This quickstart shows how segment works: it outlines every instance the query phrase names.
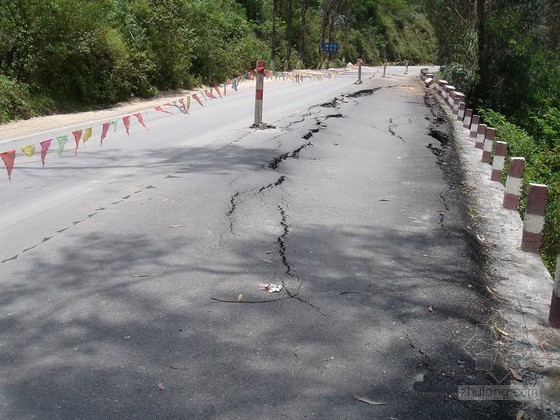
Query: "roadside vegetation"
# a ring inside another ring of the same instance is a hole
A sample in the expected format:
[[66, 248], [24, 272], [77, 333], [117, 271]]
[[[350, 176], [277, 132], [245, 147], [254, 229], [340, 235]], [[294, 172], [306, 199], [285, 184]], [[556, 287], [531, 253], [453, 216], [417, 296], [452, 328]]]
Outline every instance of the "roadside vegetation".
[[[527, 0], [523, 1], [507, 0], [423, 0], [426, 10], [432, 21], [439, 39], [439, 61], [445, 65], [442, 77], [452, 83], [467, 94], [469, 106], [477, 110], [487, 124], [496, 128], [498, 138], [508, 143], [508, 155], [526, 157], [525, 187], [529, 182], [548, 184], [549, 196], [544, 233], [545, 238], [541, 253], [549, 270], [554, 274], [560, 241], [560, 32], [557, 25], [560, 20], [560, 8], [557, 0]], [[525, 204], [523, 200], [520, 210], [523, 215]]]
[[[362, 58], [370, 64], [392, 61], [428, 62], [434, 60], [435, 33], [419, 4], [402, 0], [60, 0], [15, 0], [0, 3], [0, 123], [41, 114], [99, 108], [133, 97], [150, 97], [161, 91], [190, 88], [197, 85], [219, 83], [253, 68], [256, 59], [266, 59], [268, 68], [282, 70], [344, 65]], [[329, 55], [320, 51], [321, 42], [337, 42], [341, 48], [337, 54]]]

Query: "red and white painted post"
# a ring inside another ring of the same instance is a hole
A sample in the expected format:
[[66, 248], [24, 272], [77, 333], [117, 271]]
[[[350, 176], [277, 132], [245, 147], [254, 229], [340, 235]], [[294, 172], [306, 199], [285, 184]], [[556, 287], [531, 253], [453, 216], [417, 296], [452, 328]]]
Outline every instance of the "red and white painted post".
[[479, 122], [480, 124], [480, 116], [478, 115], [473, 115], [471, 122], [470, 131], [470, 136], [471, 138], [475, 138], [477, 137]]
[[354, 83], [357, 84], [362, 84], [362, 67], [363, 61], [360, 57], [357, 62], [358, 68], [358, 80]]
[[517, 210], [519, 206], [520, 196], [522, 188], [523, 177], [525, 165], [525, 158], [521, 157], [514, 157], [510, 160], [508, 176], [506, 182], [505, 191], [503, 203], [503, 207], [510, 210]]
[[483, 145], [483, 149], [481, 161], [484, 163], [489, 163], [492, 155], [492, 151], [494, 143], [495, 136], [495, 132], [496, 132], [495, 128], [487, 127], [484, 141]]
[[478, 127], [477, 134], [475, 142], [475, 148], [479, 149], [483, 149], [483, 147], [487, 126], [486, 124], [479, 124]]
[[465, 116], [463, 122], [463, 127], [467, 129], [470, 129], [471, 122], [473, 114], [473, 110], [471, 109], [467, 109], [465, 113]]
[[551, 302], [549, 314], [549, 322], [553, 328], [560, 328], [560, 266], [560, 255], [557, 260], [557, 266], [554, 284], [553, 289]]
[[464, 102], [462, 102], [459, 104], [459, 108], [457, 116], [457, 120], [462, 121], [464, 120], [466, 112], [466, 103]]
[[533, 253], [539, 253], [543, 237], [542, 232], [545, 221], [545, 212], [547, 203], [548, 189], [546, 185], [542, 184], [536, 184], [530, 183], [528, 189], [525, 215], [523, 225], [523, 230], [521, 246], [522, 251]]
[[253, 127], [259, 127], [262, 125], [263, 101], [264, 79], [265, 63], [262, 59], [257, 62], [256, 92], [255, 101], [255, 109], [254, 122]]
[[463, 93], [455, 91], [453, 94], [453, 112], [454, 116], [459, 114], [460, 104], [465, 100], [465, 96]]
[[495, 146], [495, 151], [493, 160], [492, 164], [491, 179], [493, 181], [501, 181], [507, 153], [507, 143], [502, 141], [496, 141]]
[[444, 80], [439, 80], [437, 83], [437, 87], [438, 93], [439, 93], [441, 97], [443, 97], [444, 87], [444, 86], [448, 84], [448, 82]]
[[452, 109], [453, 107], [453, 96], [456, 89], [455, 87], [451, 85], [447, 85], [446, 87], [445, 85], [445, 100], [448, 106]]

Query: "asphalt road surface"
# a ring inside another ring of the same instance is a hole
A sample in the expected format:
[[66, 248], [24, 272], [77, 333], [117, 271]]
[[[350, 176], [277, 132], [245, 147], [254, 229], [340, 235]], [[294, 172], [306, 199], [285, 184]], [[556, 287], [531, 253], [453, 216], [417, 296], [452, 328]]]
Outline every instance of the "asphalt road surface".
[[[8, 419], [75, 419], [98, 418], [181, 419], [210, 418], [268, 419], [441, 418], [511, 418], [517, 410], [511, 401], [476, 401], [460, 398], [459, 387], [505, 384], [506, 375], [493, 360], [494, 344], [482, 333], [491, 316], [490, 302], [482, 291], [483, 260], [476, 245], [461, 186], [461, 176], [445, 119], [440, 118], [436, 104], [421, 86], [416, 67], [405, 77], [402, 68], [391, 68], [388, 78], [381, 78], [379, 69], [365, 68], [363, 85], [355, 85], [356, 72], [347, 72], [333, 80], [280, 83], [265, 89], [264, 120], [277, 128], [252, 130], [254, 93], [245, 91], [210, 103], [186, 116], [149, 112], [146, 119], [149, 131], [134, 123], [129, 137], [122, 128], [109, 134], [102, 148], [93, 142], [74, 157], [71, 149], [60, 158], [52, 150], [43, 169], [37, 157], [17, 160], [11, 181], [0, 180], [1, 265], [0, 270], [0, 417]], [[3, 149], [49, 138], [54, 133], [39, 133], [34, 137], [3, 144]], [[283, 287], [278, 293], [261, 289], [264, 283]]]

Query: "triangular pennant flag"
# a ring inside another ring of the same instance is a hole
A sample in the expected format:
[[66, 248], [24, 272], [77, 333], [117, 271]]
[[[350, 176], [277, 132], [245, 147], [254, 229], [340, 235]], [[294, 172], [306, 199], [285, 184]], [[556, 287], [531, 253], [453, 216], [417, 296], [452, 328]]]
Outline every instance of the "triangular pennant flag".
[[112, 120], [111, 123], [111, 125], [114, 129], [114, 131], [115, 133], [118, 125], [119, 120], [117, 118], [116, 120]]
[[173, 113], [165, 110], [160, 106], [156, 106], [154, 109], [157, 111], [164, 113], [173, 115]]
[[186, 106], [187, 112], [189, 112], [191, 104], [191, 98], [189, 95], [186, 99]]
[[35, 145], [29, 145], [21, 147], [23, 154], [28, 157], [32, 157], [35, 153]]
[[100, 146], [102, 145], [104, 140], [106, 137], [111, 124], [110, 122], [105, 122], [102, 126], [102, 131], [100, 141]]
[[122, 119], [124, 124], [127, 135], [129, 135], [130, 121], [130, 116], [126, 116]]
[[133, 114], [137, 119], [142, 126], [147, 130], [150, 131], [144, 122], [143, 117], [141, 113], [136, 113], [134, 114]]
[[238, 87], [237, 79], [234, 79], [232, 83], [232, 88], [235, 90], [233, 91], [237, 91], [237, 85]]
[[9, 179], [11, 180], [11, 175], [14, 165], [16, 152], [15, 150], [11, 150], [6, 152], [0, 153], [0, 156], [5, 165], [6, 166]]
[[79, 143], [81, 139], [82, 135], [82, 130], [75, 130], [77, 131], [73, 131], [72, 133], [74, 137], [76, 145], [75, 152], [75, 156], [77, 156], [78, 152]]
[[45, 159], [50, 146], [52, 141], [52, 139], [48, 140], [47, 140], [40, 143], [41, 147], [41, 157], [42, 165], [44, 168], [45, 163]]
[[204, 106], [201, 100], [198, 96], [197, 94], [193, 94], [192, 97], [202, 106]]
[[180, 110], [183, 111], [184, 114], [188, 114], [188, 110], [184, 100], [183, 98], [180, 98], [179, 101], [178, 100], [180, 106], [179, 107]]
[[93, 130], [90, 126], [89, 128], [86, 128], [82, 139], [83, 144], [85, 145], [86, 141], [88, 141], [92, 136]]
[[215, 90], [218, 94], [221, 99], [223, 99], [221, 93], [219, 89], [219, 86], [215, 86], [214, 88]]
[[66, 144], [68, 140], [67, 135], [57, 136], [58, 147], [57, 152], [60, 158], [64, 157], [62, 155], [64, 150], [65, 144]]

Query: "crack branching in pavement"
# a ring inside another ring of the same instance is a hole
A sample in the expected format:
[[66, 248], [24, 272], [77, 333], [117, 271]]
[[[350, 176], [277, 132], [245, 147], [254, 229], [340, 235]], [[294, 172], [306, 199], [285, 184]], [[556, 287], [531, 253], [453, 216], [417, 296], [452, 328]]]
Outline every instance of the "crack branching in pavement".
[[[403, 124], [398, 124], [393, 121], [393, 118], [391, 118], [390, 117], [389, 122], [388, 130], [391, 135], [398, 138], [399, 139], [404, 143], [406, 143], [405, 139], [401, 136], [399, 135], [395, 132], [395, 128]], [[412, 123], [412, 119], [409, 118], [407, 123], [405, 124], [410, 124]]]

